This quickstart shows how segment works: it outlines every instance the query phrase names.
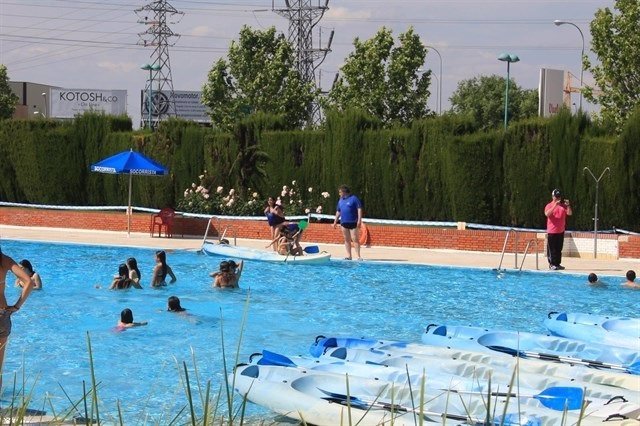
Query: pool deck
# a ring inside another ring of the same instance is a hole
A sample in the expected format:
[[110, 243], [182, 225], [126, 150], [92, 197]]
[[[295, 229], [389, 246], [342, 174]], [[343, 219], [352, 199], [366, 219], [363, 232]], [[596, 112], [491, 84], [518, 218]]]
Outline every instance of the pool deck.
[[[0, 225], [0, 238], [7, 239], [124, 246], [152, 248], [168, 250], [175, 249], [200, 250], [202, 238], [196, 237], [174, 238], [163, 238], [151, 237], [146, 233], [132, 233], [128, 238], [126, 232], [98, 231], [61, 228], [27, 227]], [[417, 263], [423, 264], [488, 268], [497, 268], [500, 261], [500, 253], [386, 247], [363, 247], [361, 253], [364, 260]], [[539, 270], [554, 273], [586, 274], [593, 272], [600, 275], [620, 276], [622, 282], [628, 269], [640, 270], [640, 264], [637, 260], [629, 259], [616, 260], [608, 259], [590, 259], [570, 257], [563, 257], [564, 271], [548, 271], [545, 256], [539, 256]], [[320, 244], [320, 249], [331, 253], [333, 258], [340, 259], [345, 257], [344, 245], [332, 244]], [[237, 245], [263, 249], [267, 242], [263, 240], [237, 239]], [[512, 252], [505, 255], [502, 265], [502, 269], [515, 269], [515, 258]], [[536, 270], [536, 259], [534, 255], [528, 255], [522, 269], [529, 270]], [[12, 256], [20, 257], [20, 253], [7, 253]], [[518, 263], [522, 261], [522, 253], [518, 257]], [[314, 244], [304, 240], [303, 245]]]

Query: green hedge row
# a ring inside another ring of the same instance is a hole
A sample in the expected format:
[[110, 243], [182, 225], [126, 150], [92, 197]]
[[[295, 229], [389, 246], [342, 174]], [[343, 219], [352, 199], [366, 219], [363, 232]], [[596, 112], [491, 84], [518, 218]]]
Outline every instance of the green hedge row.
[[239, 190], [251, 188], [264, 196], [279, 194], [283, 186], [296, 179], [299, 187], [331, 192], [331, 203], [336, 201], [336, 187], [345, 182], [364, 200], [367, 217], [397, 219], [455, 221], [542, 228], [545, 222], [542, 210], [553, 188], [561, 187], [574, 206], [574, 216], [568, 225], [573, 229], [593, 230], [595, 180], [584, 168], [588, 167], [598, 178], [606, 167], [611, 167], [598, 184], [599, 229], [619, 228], [640, 231], [640, 111], [636, 111], [620, 135], [612, 135], [583, 116], [576, 116], [565, 110], [552, 119], [535, 119], [511, 123], [508, 131], [477, 132], [466, 118], [449, 115], [414, 122], [410, 128], [383, 129], [378, 121], [358, 111], [329, 113], [323, 129], [307, 131], [290, 130], [281, 117], [258, 115], [239, 123], [233, 133], [224, 133], [178, 120], [165, 121], [156, 132], [132, 131], [130, 120], [87, 114], [65, 123], [46, 121], [0, 121], [0, 196], [1, 200], [42, 204], [87, 205], [126, 205], [127, 177], [89, 173], [90, 164], [119, 151], [132, 148], [143, 152], [169, 167], [169, 178], [134, 176], [133, 204], [152, 207], [174, 206], [186, 189], [206, 170], [216, 185]]

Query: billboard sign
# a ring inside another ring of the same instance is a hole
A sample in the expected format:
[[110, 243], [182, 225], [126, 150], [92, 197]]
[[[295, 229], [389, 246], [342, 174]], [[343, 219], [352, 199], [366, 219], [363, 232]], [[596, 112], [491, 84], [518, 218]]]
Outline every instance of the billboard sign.
[[539, 96], [539, 115], [545, 117], [550, 117], [556, 115], [564, 104], [566, 100], [564, 91], [565, 85], [565, 71], [552, 69], [541, 68], [540, 71]]
[[90, 111], [101, 112], [111, 115], [115, 115], [126, 114], [127, 94], [126, 90], [73, 89], [57, 88], [50, 88], [49, 108], [51, 118], [73, 118], [78, 114]]
[[[159, 115], [161, 116], [174, 115], [173, 104], [175, 107], [175, 116], [182, 119], [202, 123], [210, 123], [211, 119], [208, 115], [208, 110], [206, 106], [201, 103], [201, 91], [181, 91], [177, 90], [172, 93], [167, 91], [153, 91], [151, 96], [152, 102], [151, 113], [152, 121], [156, 121]], [[141, 116], [143, 121], [148, 120], [148, 94], [141, 90]]]

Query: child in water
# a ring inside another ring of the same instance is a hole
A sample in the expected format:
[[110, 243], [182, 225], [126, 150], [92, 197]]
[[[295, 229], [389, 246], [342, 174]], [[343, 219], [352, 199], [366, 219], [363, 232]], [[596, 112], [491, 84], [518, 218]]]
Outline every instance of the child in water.
[[147, 325], [148, 323], [147, 321], [139, 322], [134, 322], [133, 315], [131, 309], [127, 308], [121, 312], [120, 320], [116, 328], [116, 329], [121, 330], [134, 327]]

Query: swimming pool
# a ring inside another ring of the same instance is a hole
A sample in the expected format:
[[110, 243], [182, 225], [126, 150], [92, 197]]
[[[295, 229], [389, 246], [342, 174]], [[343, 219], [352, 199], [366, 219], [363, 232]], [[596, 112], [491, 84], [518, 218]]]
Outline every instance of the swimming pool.
[[[620, 278], [603, 279], [611, 284], [608, 288], [591, 288], [586, 285], [586, 277], [552, 273], [497, 273], [489, 270], [365, 262], [332, 262], [325, 266], [246, 262], [239, 290], [212, 289], [209, 275], [222, 259], [184, 251], [167, 252], [168, 260], [178, 278], [177, 283], [156, 291], [149, 286], [155, 250], [132, 248], [33, 243], [3, 240], [2, 251], [16, 259], [28, 258], [42, 277], [44, 290], [34, 292], [23, 309], [13, 317], [14, 325], [6, 359], [3, 400], [7, 398], [13, 372], [17, 372], [19, 383], [24, 369], [28, 383], [37, 379], [31, 407], [42, 408], [45, 395], [58, 410], [70, 406], [61, 388], [76, 402], [82, 395], [82, 382], [91, 383], [87, 342], [87, 331], [91, 339], [102, 416], [115, 416], [119, 399], [125, 424], [168, 423], [187, 401], [179, 372], [184, 361], [194, 382], [194, 355], [201, 381], [211, 380], [214, 393], [223, 381], [222, 328], [229, 367], [233, 366], [244, 309], [249, 306], [240, 352], [240, 361], [245, 362], [250, 354], [266, 348], [289, 355], [306, 353], [317, 334], [362, 336], [419, 342], [424, 327], [430, 323], [472, 325], [544, 332], [542, 322], [549, 311], [573, 311], [619, 315], [635, 312], [640, 301], [640, 293], [619, 288]], [[110, 291], [106, 289], [119, 264], [129, 257], [137, 257], [145, 290]], [[150, 325], [119, 332], [113, 331], [122, 309], [131, 307], [136, 321], [148, 320]], [[166, 312], [166, 300], [171, 294], [179, 297], [191, 316], [182, 316]], [[274, 417], [262, 408], [251, 405], [248, 415]], [[9, 275], [7, 289], [10, 304], [18, 297]]]

